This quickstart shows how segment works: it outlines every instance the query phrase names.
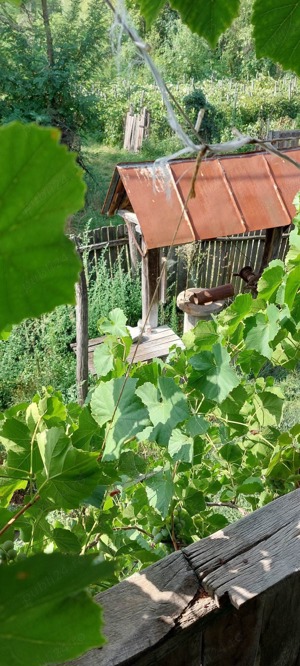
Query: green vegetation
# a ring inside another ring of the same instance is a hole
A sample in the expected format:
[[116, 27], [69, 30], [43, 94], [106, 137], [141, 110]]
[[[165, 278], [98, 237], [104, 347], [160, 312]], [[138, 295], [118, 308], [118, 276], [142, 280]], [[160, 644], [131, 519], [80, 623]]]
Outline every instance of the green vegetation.
[[[96, 380], [83, 407], [75, 403], [73, 374], [74, 358], [68, 346], [74, 335], [74, 287], [80, 266], [74, 246], [62, 233], [67, 219], [84, 234], [86, 226], [100, 223], [99, 208], [112, 166], [111, 156], [101, 149], [106, 168], [101, 188], [91, 179], [94, 171], [98, 180], [98, 142], [104, 139], [120, 147], [125, 104], [152, 102], [153, 133], [143, 153], [152, 157], [179, 144], [166, 125], [165, 111], [131, 42], [127, 38], [119, 69], [108, 58], [110, 17], [102, 2], [45, 0], [19, 6], [0, 3], [1, 67], [0, 126], [1, 342], [2, 399], [5, 405], [0, 417], [1, 474], [0, 479], [0, 661], [2, 666], [34, 666], [65, 662], [104, 642], [102, 616], [91, 595], [183, 546], [226, 526], [244, 511], [251, 511], [300, 486], [300, 429], [294, 384], [300, 358], [300, 212], [296, 218], [286, 262], [273, 261], [260, 278], [257, 300], [244, 293], [215, 320], [201, 323], [185, 336], [185, 350], [173, 350], [167, 362], [158, 361], [130, 366], [126, 360], [132, 342], [126, 327], [126, 315], [135, 322], [139, 311], [139, 283], [123, 277], [118, 262], [110, 274], [102, 261], [90, 285], [90, 332], [105, 334], [105, 341], [95, 354]], [[299, 71], [299, 8], [296, 0], [283, 7], [273, 0], [254, 0], [254, 43], [250, 32], [251, 1], [241, 2], [241, 15], [225, 35], [220, 35], [240, 10], [237, 0], [224, 8], [224, 0], [191, 2], [171, 0], [171, 7], [160, 0], [140, 0], [149, 24], [147, 28], [135, 2], [127, 0], [151, 49], [159, 45], [158, 60], [193, 121], [199, 104], [207, 104], [206, 137], [226, 139], [233, 123], [243, 130], [264, 131], [268, 121], [291, 127], [300, 112], [292, 75], [283, 76], [281, 68], [269, 60], [256, 61], [255, 52]], [[80, 161], [85, 158], [91, 171], [85, 211], [83, 172], [50, 124], [61, 128], [63, 142], [69, 147], [86, 143]], [[283, 413], [284, 401], [280, 383], [296, 402]], [[185, 44], [178, 62], [174, 58], [175, 44]], [[285, 29], [291, 10], [295, 19], [288, 34]], [[212, 3], [215, 11], [213, 24], [206, 19]], [[175, 9], [197, 34], [191, 36]], [[274, 25], [281, 25], [279, 40], [274, 39]], [[211, 52], [203, 38], [217, 47]]]

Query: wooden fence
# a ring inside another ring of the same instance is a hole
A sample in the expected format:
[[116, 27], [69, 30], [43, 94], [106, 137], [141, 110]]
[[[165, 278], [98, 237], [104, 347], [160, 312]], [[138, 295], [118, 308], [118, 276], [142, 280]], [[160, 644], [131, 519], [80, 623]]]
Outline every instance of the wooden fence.
[[[225, 238], [218, 238], [213, 240], [197, 242], [181, 246], [172, 247], [168, 255], [168, 248], [162, 249], [162, 256], [168, 256], [167, 270], [168, 298], [176, 296], [187, 287], [211, 287], [231, 282], [234, 286], [236, 294], [241, 292], [245, 286], [245, 282], [235, 275], [246, 265], [250, 265], [254, 270], [259, 268], [264, 248], [265, 237], [264, 232], [258, 231]], [[88, 258], [89, 274], [97, 273], [97, 264], [100, 256], [104, 257], [111, 275], [117, 266], [121, 266], [125, 272], [131, 272], [131, 264], [127, 226], [122, 224], [115, 227], [105, 227], [93, 230], [89, 232], [82, 246], [86, 251]], [[288, 233], [284, 233], [279, 248], [279, 258], [284, 259], [288, 248]]]
[[101, 649], [95, 649], [68, 664], [72, 666], [300, 666], [300, 622], [299, 511], [300, 490], [295, 490], [220, 531], [172, 554], [96, 597], [104, 612], [104, 632], [109, 642]]
[[150, 125], [150, 114], [146, 107], [143, 107], [140, 113], [134, 113], [132, 106], [126, 116], [124, 140], [123, 148], [129, 151], [137, 152], [141, 149], [144, 139], [148, 137]]

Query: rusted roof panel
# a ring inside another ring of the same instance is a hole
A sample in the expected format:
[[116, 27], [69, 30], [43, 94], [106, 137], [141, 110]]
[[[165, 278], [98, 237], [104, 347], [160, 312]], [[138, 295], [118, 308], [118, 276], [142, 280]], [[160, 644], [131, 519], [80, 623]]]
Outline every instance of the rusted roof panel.
[[[300, 189], [300, 172], [291, 164], [277, 156], [260, 152], [209, 159], [202, 161], [195, 184], [195, 198], [189, 200], [186, 211], [184, 204], [189, 192], [195, 168], [195, 159], [172, 161], [164, 169], [158, 168], [151, 163], [131, 164], [122, 164], [117, 167], [118, 173], [133, 210], [137, 216], [148, 248], [159, 247], [224, 236], [262, 229], [289, 225], [295, 213], [292, 202], [296, 194]], [[120, 180], [116, 186], [115, 174], [103, 211], [113, 214], [117, 208], [116, 189], [121, 203]], [[300, 163], [300, 149], [284, 151]]]

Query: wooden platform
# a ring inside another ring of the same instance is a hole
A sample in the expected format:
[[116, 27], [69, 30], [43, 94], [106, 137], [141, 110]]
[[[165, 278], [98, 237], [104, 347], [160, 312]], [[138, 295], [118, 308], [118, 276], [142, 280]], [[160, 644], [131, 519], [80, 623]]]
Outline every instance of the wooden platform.
[[[138, 349], [134, 358], [134, 363], [151, 361], [154, 358], [162, 358], [167, 356], [172, 346], [176, 345], [177, 347], [184, 348], [184, 345], [181, 339], [167, 326], [161, 326], [154, 329], [148, 334], [144, 334], [140, 343], [135, 343], [132, 345], [130, 353], [128, 357], [128, 361], [131, 361], [138, 345]], [[89, 352], [89, 370], [91, 374], [96, 374], [93, 362], [93, 354], [96, 347], [104, 341], [105, 336], [100, 337], [89, 340], [88, 350]], [[76, 353], [76, 344], [72, 344], [72, 348]]]

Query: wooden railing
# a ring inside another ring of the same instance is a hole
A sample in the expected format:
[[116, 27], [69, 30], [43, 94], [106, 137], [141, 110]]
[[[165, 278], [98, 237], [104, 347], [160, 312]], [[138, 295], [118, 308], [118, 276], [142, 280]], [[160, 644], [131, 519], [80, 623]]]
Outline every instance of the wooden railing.
[[74, 666], [234, 666], [300, 666], [300, 527], [299, 512], [300, 490], [295, 490], [209, 537], [167, 557], [98, 596], [97, 600], [103, 607], [107, 644], [70, 663]]

